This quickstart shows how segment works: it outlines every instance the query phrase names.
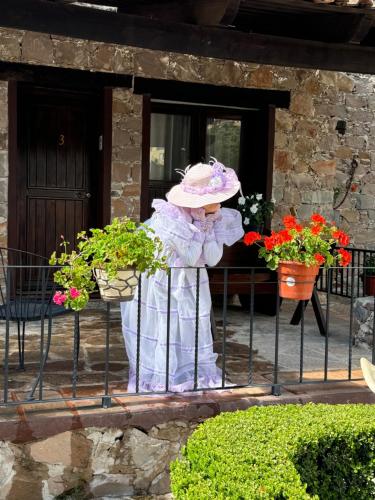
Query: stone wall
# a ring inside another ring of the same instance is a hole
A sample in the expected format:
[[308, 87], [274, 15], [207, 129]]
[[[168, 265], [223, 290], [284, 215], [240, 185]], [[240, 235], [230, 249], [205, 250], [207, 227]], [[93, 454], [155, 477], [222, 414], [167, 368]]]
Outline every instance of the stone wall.
[[161, 498], [170, 491], [169, 478], [169, 464], [178, 454], [182, 446], [197, 424], [177, 421], [156, 425], [146, 432], [133, 427], [123, 428], [88, 428], [81, 430], [64, 432], [42, 440], [19, 444], [0, 442], [0, 498], [4, 500], [50, 500], [65, 494], [64, 498], [102, 498], [106, 497], [125, 498], [132, 498], [136, 495], [147, 495], [151, 498]]
[[345, 201], [337, 211], [338, 219], [342, 225], [346, 226], [353, 235], [356, 245], [375, 248], [375, 110], [375, 77], [368, 75], [349, 75], [355, 84], [352, 92], [345, 94], [344, 99], [339, 105], [338, 115], [347, 121], [347, 134], [339, 141], [340, 145], [335, 152], [337, 159], [336, 185], [337, 189], [337, 203], [342, 200], [346, 191], [346, 184], [353, 156], [358, 159], [358, 166], [355, 171], [353, 180], [349, 187], [348, 195]]
[[125, 214], [135, 219], [139, 219], [140, 215], [141, 177], [141, 159], [142, 105], [142, 97], [138, 95], [134, 95], [131, 91], [124, 89], [113, 89], [112, 137], [112, 177], [111, 194], [112, 216], [120, 216]]
[[8, 207], [7, 203], [8, 197], [8, 86], [7, 82], [0, 81], [0, 246], [7, 247], [7, 219]]
[[373, 348], [374, 328], [374, 298], [369, 296], [367, 297], [363, 297], [357, 298], [354, 302], [353, 310], [354, 316], [354, 327], [353, 344], [357, 346], [364, 343]]
[[[290, 110], [277, 110], [274, 165], [273, 195], [278, 206], [273, 225], [277, 225], [284, 213], [295, 213], [302, 219], [308, 218], [313, 211], [318, 211], [337, 221], [354, 236], [354, 244], [375, 247], [375, 179], [375, 145], [373, 120], [375, 108], [374, 77], [315, 70], [305, 70], [214, 59], [82, 40], [10, 29], [0, 29], [0, 59], [4, 60], [93, 71], [108, 72], [182, 81], [239, 87], [287, 90], [291, 92]], [[136, 218], [139, 214], [141, 139], [141, 101], [128, 90], [114, 89], [112, 215], [125, 213]], [[351, 161], [354, 155], [358, 156], [359, 166], [345, 202], [335, 214], [332, 207], [346, 193], [343, 189], [348, 182]], [[335, 130], [338, 118], [348, 121], [347, 133], [341, 137]]]

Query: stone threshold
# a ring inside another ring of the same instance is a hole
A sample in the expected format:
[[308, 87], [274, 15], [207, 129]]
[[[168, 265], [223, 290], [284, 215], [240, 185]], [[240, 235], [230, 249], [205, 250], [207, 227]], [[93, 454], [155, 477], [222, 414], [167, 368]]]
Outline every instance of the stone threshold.
[[46, 438], [63, 432], [93, 427], [119, 428], [128, 427], [136, 427], [146, 432], [155, 425], [175, 421], [184, 421], [188, 423], [201, 422], [222, 412], [241, 410], [254, 406], [281, 404], [304, 404], [309, 402], [334, 404], [353, 403], [375, 403], [375, 396], [362, 381], [337, 383], [299, 384], [282, 387], [281, 396], [272, 396], [270, 388], [247, 388], [165, 395], [131, 396], [112, 398], [112, 407], [105, 409], [101, 408], [101, 400], [85, 400], [63, 401], [52, 403], [34, 403], [4, 408], [0, 408], [0, 439], [20, 443]]

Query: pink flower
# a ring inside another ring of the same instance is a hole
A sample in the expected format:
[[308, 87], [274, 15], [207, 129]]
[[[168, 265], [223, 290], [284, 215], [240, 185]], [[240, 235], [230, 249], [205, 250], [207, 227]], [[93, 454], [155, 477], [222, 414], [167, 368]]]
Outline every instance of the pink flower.
[[69, 292], [72, 299], [78, 298], [81, 294], [81, 292], [74, 287], [70, 288]]
[[61, 291], [57, 291], [54, 295], [53, 300], [54, 303], [58, 305], [63, 305], [66, 300], [67, 300], [67, 296], [63, 293]]

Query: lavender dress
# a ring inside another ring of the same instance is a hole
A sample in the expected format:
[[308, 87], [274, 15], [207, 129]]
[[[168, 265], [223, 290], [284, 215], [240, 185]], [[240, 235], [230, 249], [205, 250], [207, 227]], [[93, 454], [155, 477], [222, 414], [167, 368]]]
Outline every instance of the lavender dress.
[[[203, 217], [201, 209], [184, 209], [162, 200], [155, 200], [152, 205], [155, 211], [148, 224], [162, 240], [171, 270], [170, 334], [169, 349], [169, 390], [175, 392], [194, 389], [194, 375], [196, 314], [196, 289], [197, 271], [182, 266], [201, 267], [200, 275], [198, 356], [198, 388], [217, 387], [221, 385], [221, 372], [216, 365], [217, 356], [213, 351], [210, 316], [211, 301], [207, 271], [204, 266], [215, 266], [221, 258], [224, 244], [230, 246], [243, 236], [241, 216], [237, 210], [225, 208], [213, 216]], [[140, 335], [139, 391], [164, 391], [166, 386], [167, 319], [168, 299], [168, 277], [165, 271], [159, 271], [148, 279], [146, 274], [142, 274], [141, 303], [142, 307]], [[130, 366], [128, 392], [136, 392], [137, 330], [138, 292], [133, 301], [121, 304], [123, 332]]]

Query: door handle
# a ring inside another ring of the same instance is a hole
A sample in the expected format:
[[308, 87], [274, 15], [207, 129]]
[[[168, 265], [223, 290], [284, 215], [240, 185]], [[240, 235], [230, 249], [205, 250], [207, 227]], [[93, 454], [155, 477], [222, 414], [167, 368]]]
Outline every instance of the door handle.
[[78, 192], [77, 191], [76, 196], [79, 199], [83, 199], [87, 198], [87, 199], [91, 198], [91, 193], [87, 192]]

